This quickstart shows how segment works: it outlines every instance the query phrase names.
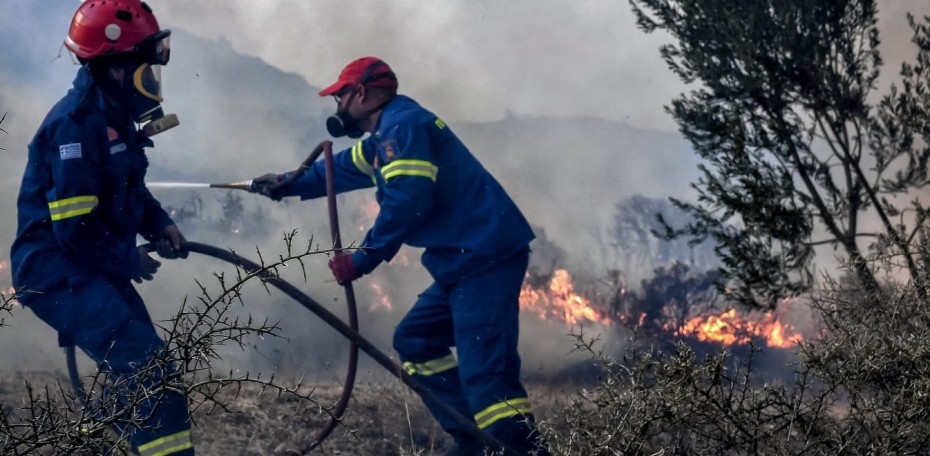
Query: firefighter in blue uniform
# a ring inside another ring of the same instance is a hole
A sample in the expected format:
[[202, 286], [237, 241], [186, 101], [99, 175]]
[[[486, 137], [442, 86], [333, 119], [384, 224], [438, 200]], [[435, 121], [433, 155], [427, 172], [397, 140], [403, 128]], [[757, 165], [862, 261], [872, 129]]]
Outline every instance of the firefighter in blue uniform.
[[[395, 329], [394, 344], [406, 370], [464, 416], [473, 418], [476, 426], [522, 454], [548, 454], [536, 432], [532, 408], [519, 378], [518, 331], [519, 292], [527, 269], [532, 229], [512, 200], [442, 120], [410, 98], [397, 93], [398, 80], [387, 64], [371, 56], [347, 64], [336, 82], [320, 92], [321, 96], [333, 95], [338, 104], [337, 113], [326, 121], [331, 136], [361, 138], [366, 131], [371, 134], [354, 146], [334, 155], [336, 192], [375, 187], [380, 211], [357, 252], [334, 255], [329, 265], [340, 285], [373, 271], [380, 263], [390, 261], [404, 243], [425, 249], [421, 261], [435, 280]], [[252, 180], [269, 197], [301, 196], [304, 200], [325, 195], [325, 171], [320, 160], [298, 179], [284, 185], [285, 175], [269, 174]], [[455, 441], [448, 455], [483, 455], [484, 447], [441, 409], [426, 401], [430, 411]], [[449, 348], [456, 346], [457, 359]]]
[[65, 45], [82, 63], [70, 92], [51, 109], [28, 148], [28, 159], [18, 199], [18, 231], [11, 250], [13, 281], [20, 302], [57, 331], [61, 346], [78, 346], [93, 359], [101, 370], [108, 371], [113, 385], [125, 383], [148, 390], [129, 421], [115, 426], [139, 455], [194, 455], [186, 396], [154, 386], [163, 384], [164, 371], [142, 376], [137, 369], [164, 346], [141, 299], [130, 281], [151, 280], [160, 263], [135, 245], [137, 234], [157, 243], [159, 255], [168, 259], [187, 256], [180, 248], [184, 236], [145, 187], [144, 178], [148, 162], [143, 149], [153, 143], [138, 130], [138, 124], [160, 118], [160, 67], [169, 61], [168, 30], [161, 30], [150, 8], [139, 0], [86, 0], [76, 10]]

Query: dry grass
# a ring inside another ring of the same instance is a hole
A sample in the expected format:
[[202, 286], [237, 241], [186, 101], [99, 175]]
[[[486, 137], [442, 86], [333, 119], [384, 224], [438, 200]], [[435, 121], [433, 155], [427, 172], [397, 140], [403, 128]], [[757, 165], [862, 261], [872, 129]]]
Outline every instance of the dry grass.
[[[316, 455], [438, 456], [449, 442], [417, 396], [394, 379], [367, 381], [356, 386], [342, 426], [337, 427], [321, 446], [310, 453]], [[236, 411], [231, 413], [220, 410], [198, 410], [194, 413], [195, 425], [194, 430], [198, 455], [294, 455], [311, 443], [318, 432], [328, 420], [328, 415], [319, 409], [313, 409], [290, 397], [261, 392], [255, 385], [245, 385], [241, 394], [233, 403]], [[0, 400], [9, 406], [21, 404], [26, 394], [26, 381], [36, 387], [51, 385], [56, 389], [59, 382], [66, 389], [69, 384], [66, 374], [59, 372], [24, 372], [20, 373], [0, 373]], [[573, 389], [566, 385], [548, 385], [535, 380], [527, 385], [539, 417], [545, 419], [569, 402]], [[335, 383], [314, 386], [313, 398], [321, 404], [332, 404], [341, 394], [341, 386]]]

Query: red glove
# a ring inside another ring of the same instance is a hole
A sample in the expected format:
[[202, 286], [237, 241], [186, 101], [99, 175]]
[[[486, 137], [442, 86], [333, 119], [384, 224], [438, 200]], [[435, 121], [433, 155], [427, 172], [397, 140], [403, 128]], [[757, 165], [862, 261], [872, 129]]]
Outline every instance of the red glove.
[[352, 259], [351, 255], [340, 253], [336, 253], [334, 257], [330, 260], [328, 264], [337, 282], [341, 285], [345, 285], [358, 278], [361, 276], [357, 271]]

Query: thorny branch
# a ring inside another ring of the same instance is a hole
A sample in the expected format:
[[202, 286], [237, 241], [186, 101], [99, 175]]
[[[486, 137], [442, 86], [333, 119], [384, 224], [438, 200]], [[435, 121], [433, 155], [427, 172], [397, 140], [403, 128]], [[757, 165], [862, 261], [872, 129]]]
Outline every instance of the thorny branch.
[[[5, 119], [7, 115], [7, 113], [4, 113], [2, 117], [0, 117], [0, 125], [2, 125], [2, 124]], [[8, 134], [8, 132], [1, 127], [0, 128], [0, 132], [2, 132], [6, 134]], [[0, 147], [0, 150], [7, 150], [6, 148]]]
[[[248, 385], [258, 386], [258, 396], [268, 392], [291, 398], [299, 409], [309, 406], [328, 414], [331, 408], [316, 402], [313, 397], [314, 389], [304, 384], [302, 378], [289, 385], [273, 374], [253, 373], [216, 375], [212, 365], [222, 360], [221, 347], [232, 344], [244, 350], [249, 346], [247, 339], [253, 337], [281, 337], [278, 322], [237, 315], [235, 306], [245, 307], [242, 287], [257, 277], [269, 292], [264, 278], [295, 262], [300, 264], [306, 280], [305, 258], [311, 255], [333, 252], [314, 247], [312, 237], [304, 248], [295, 248], [296, 230], [284, 235], [286, 253], [268, 263], [256, 248], [261, 261], [259, 270], [248, 272], [237, 265], [232, 281], [223, 273], [213, 273], [219, 292], [196, 280], [201, 295], [193, 303], [183, 300], [177, 312], [162, 328], [165, 332], [166, 347], [154, 356], [132, 376], [118, 376], [106, 371], [98, 371], [83, 380], [83, 391], [77, 392], [59, 384], [37, 391], [27, 382], [28, 397], [20, 407], [0, 406], [0, 454], [25, 455], [48, 452], [55, 454], [101, 454], [105, 453], [124, 454], [128, 451], [126, 430], [128, 426], [141, 427], [147, 417], [142, 412], [144, 406], [169, 391], [187, 394], [191, 410], [205, 409], [206, 414], [218, 410], [237, 414], [235, 403]], [[14, 297], [3, 296], [1, 309], [9, 310]]]

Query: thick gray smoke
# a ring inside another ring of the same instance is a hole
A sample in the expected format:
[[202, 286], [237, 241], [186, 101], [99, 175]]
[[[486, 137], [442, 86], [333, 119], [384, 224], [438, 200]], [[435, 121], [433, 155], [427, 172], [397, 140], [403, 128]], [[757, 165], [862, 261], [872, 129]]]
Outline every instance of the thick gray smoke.
[[[334, 108], [332, 100], [315, 95], [351, 58], [374, 54], [389, 62], [401, 80], [401, 89], [444, 118], [511, 194], [534, 225], [562, 252], [561, 265], [595, 275], [608, 268], [625, 269], [618, 253], [607, 249], [614, 204], [631, 195], [688, 197], [688, 182], [696, 177], [695, 160], [661, 107], [685, 89], [665, 68], [656, 50], [664, 38], [636, 31], [627, 3], [605, 0], [554, 4], [531, 1], [357, 2], [287, 0], [278, 2], [151, 0], [163, 26], [174, 30], [172, 61], [165, 69], [165, 110], [180, 115], [181, 126], [155, 138], [148, 181], [201, 182], [235, 181], [294, 168], [325, 135], [323, 120]], [[15, 233], [15, 201], [28, 142], [49, 107], [65, 93], [77, 68], [59, 46], [77, 2], [0, 0], [0, 114], [8, 112], [0, 137], [0, 215], [0, 246], [10, 246]], [[331, 245], [324, 201], [276, 203], [254, 195], [219, 190], [155, 190], [155, 195], [178, 216], [179, 224], [190, 239], [231, 248], [254, 259], [257, 247], [269, 258], [283, 253], [282, 233], [299, 229], [298, 243], [313, 240], [324, 249]], [[335, 333], [279, 293], [268, 295], [256, 286], [242, 312], [281, 321], [284, 340], [256, 340], [253, 350], [230, 349], [230, 366], [340, 375], [344, 345]], [[358, 284], [363, 333], [388, 352], [392, 327], [428, 283], [415, 250], [403, 250], [399, 259]], [[53, 332], [20, 308], [0, 328], [0, 369], [50, 369], [63, 365]], [[217, 263], [194, 255], [187, 261], [166, 261], [156, 281], [139, 286], [156, 320], [169, 317], [185, 295], [192, 301], [198, 293], [193, 278], [209, 284]], [[571, 346], [567, 326], [528, 321], [523, 334], [525, 366], [532, 371], [558, 370]], [[911, 53], [902, 11], [930, 8], [922, 2], [889, 2], [882, 23], [889, 69]], [[339, 313], [343, 305], [339, 287], [332, 283], [324, 258], [310, 258], [306, 284], [295, 269], [287, 274], [309, 294]], [[370, 219], [371, 194], [361, 192], [340, 198], [344, 244], [360, 240]]]

